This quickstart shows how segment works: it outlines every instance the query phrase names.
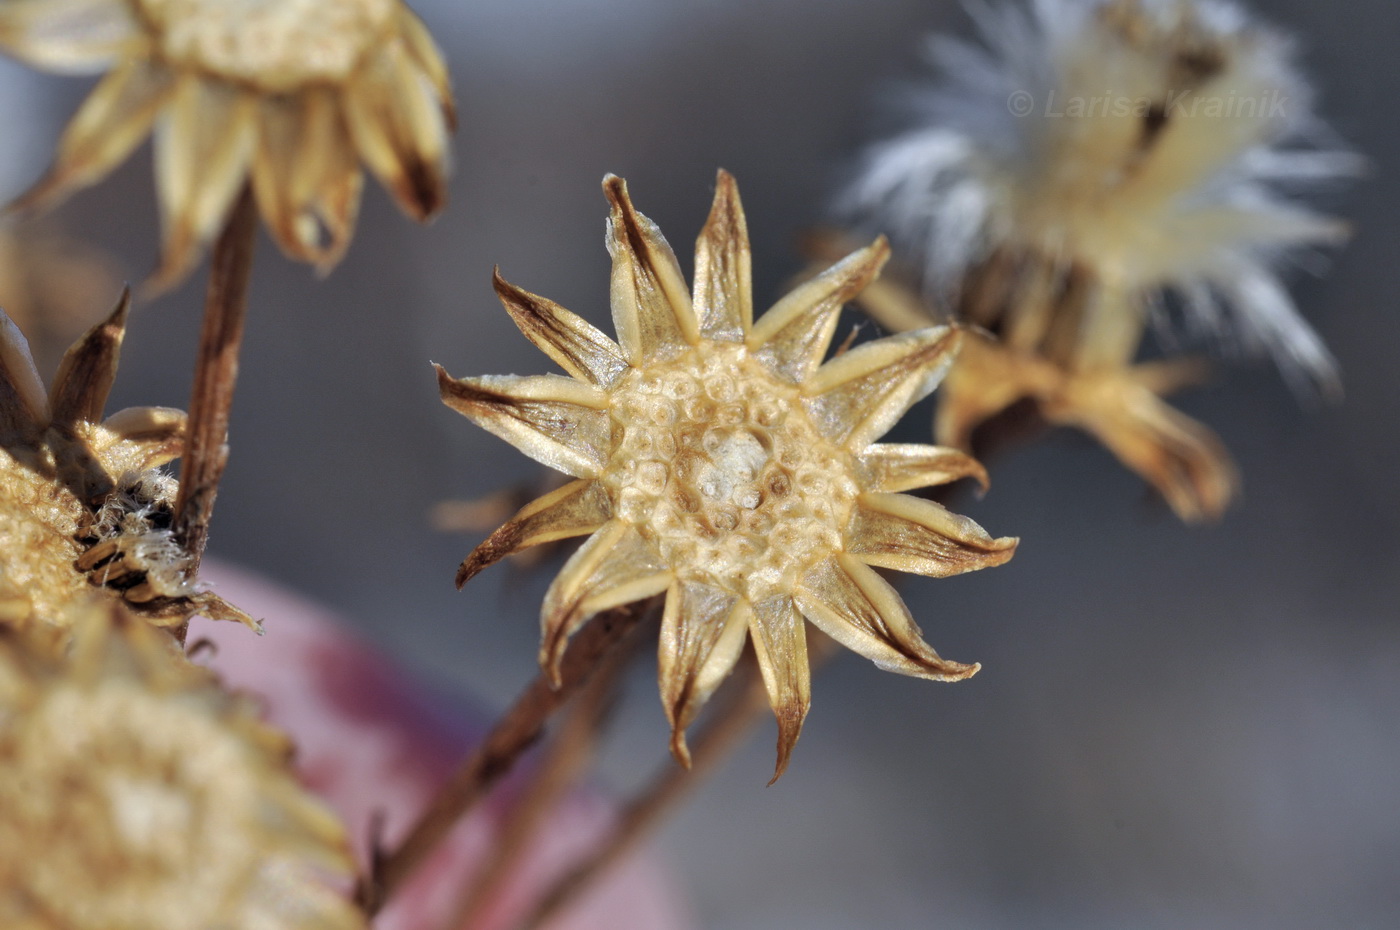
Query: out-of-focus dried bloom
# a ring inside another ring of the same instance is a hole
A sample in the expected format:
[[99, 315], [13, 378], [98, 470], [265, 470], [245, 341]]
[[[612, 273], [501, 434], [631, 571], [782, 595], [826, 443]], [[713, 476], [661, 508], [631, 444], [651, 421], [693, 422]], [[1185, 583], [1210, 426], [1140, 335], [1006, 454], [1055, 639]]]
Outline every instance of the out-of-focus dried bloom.
[[890, 671], [936, 680], [958, 680], [979, 668], [942, 659], [924, 642], [905, 605], [874, 566], [942, 577], [1006, 562], [1018, 541], [992, 538], [975, 523], [928, 501], [897, 492], [984, 474], [969, 456], [933, 446], [875, 444], [911, 405], [931, 392], [955, 354], [959, 331], [940, 326], [859, 346], [822, 365], [842, 305], [877, 275], [889, 254], [883, 239], [851, 255], [753, 320], [748, 236], [736, 184], [721, 171], [712, 213], [698, 241], [694, 294], [687, 289], [674, 253], [653, 223], [634, 209], [622, 180], [609, 176], [603, 186], [612, 206], [607, 244], [613, 259], [611, 306], [620, 344], [559, 305], [496, 279], [496, 290], [522, 332], [572, 376], [452, 378], [438, 368], [444, 402], [532, 457], [579, 479], [528, 505], [473, 552], [458, 572], [459, 585], [503, 556], [543, 542], [592, 534], [556, 578], [543, 603], [541, 664], [555, 672], [569, 637], [599, 611], [664, 593], [659, 682], [676, 756], [688, 763], [685, 730], [752, 640], [779, 726], [777, 773], [781, 775], [809, 707], [810, 687], [803, 617], [838, 641]]
[[155, 129], [156, 176], [166, 243], [157, 284], [172, 284], [184, 276], [219, 229], [247, 178], [276, 241], [288, 256], [328, 269], [340, 259], [352, 238], [362, 186], [361, 159], [384, 182], [405, 212], [420, 220], [435, 214], [444, 203], [452, 104], [448, 75], [441, 55], [420, 19], [399, 0], [9, 0], [0, 6], [0, 48], [38, 67], [67, 72], [108, 72], [68, 126], [50, 174], [18, 201], [21, 207], [44, 207], [103, 177]]
[[348, 879], [352, 867], [343, 831], [333, 815], [295, 782], [287, 766], [291, 748], [285, 737], [260, 723], [253, 704], [223, 691], [207, 672], [188, 663], [170, 639], [133, 618], [117, 602], [91, 602], [78, 620], [70, 657], [29, 649], [24, 636], [0, 630], [0, 835], [0, 924], [27, 930], [179, 930], [220, 927], [278, 930], [350, 930], [364, 925], [356, 910], [326, 883]]
[[187, 573], [189, 559], [168, 531], [176, 483], [157, 469], [180, 455], [185, 414], [169, 408], [128, 408], [102, 420], [102, 412], [116, 373], [130, 299], [125, 295], [111, 316], [77, 341], [64, 357], [51, 389], [46, 391], [30, 357], [27, 341], [0, 310], [0, 622], [22, 627], [35, 623], [66, 629], [72, 608], [86, 605], [96, 584], [125, 600], [147, 620], [161, 626], [178, 626], [196, 612], [257, 626], [253, 620], [210, 593], [198, 591]]
[[[957, 373], [945, 388], [942, 441], [950, 442], [992, 413], [992, 395], [1010, 402], [1032, 396], [1058, 422], [1083, 422], [1160, 488], [1183, 517], [1215, 516], [1231, 495], [1232, 469], [1214, 436], [1162, 403], [1158, 395], [1181, 379], [1125, 370], [1139, 350], [1147, 320], [1182, 316], [1189, 330], [1272, 351], [1286, 375], [1336, 390], [1334, 359], [1297, 311], [1279, 278], [1278, 267], [1301, 252], [1343, 239], [1345, 226], [1292, 200], [1293, 192], [1355, 172], [1355, 156], [1310, 145], [1321, 129], [1310, 109], [1311, 90], [1293, 67], [1291, 43], [1227, 3], [1183, 0], [1043, 0], [1026, 11], [1010, 6], [977, 14], [985, 48], [937, 37], [929, 48], [946, 82], [918, 96], [920, 126], [872, 148], [843, 200], [849, 210], [892, 234], [921, 268], [927, 293], [963, 318], [998, 333], [1003, 348], [969, 351], [969, 357], [1003, 350], [1010, 357], [980, 365], [1012, 379], [1011, 386]], [[1061, 369], [1054, 401], [1039, 390], [1038, 360]], [[1210, 476], [1202, 481], [1178, 479], [1187, 473]]]

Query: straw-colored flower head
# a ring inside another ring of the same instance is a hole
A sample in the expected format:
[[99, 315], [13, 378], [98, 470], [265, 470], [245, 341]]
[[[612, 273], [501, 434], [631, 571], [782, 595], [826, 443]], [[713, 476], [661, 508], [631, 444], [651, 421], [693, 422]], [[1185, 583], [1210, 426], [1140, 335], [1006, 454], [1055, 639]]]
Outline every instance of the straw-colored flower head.
[[[1040, 0], [1025, 10], [1010, 5], [977, 12], [983, 47], [937, 37], [928, 48], [945, 81], [916, 95], [919, 125], [872, 148], [843, 199], [853, 215], [891, 233], [922, 273], [927, 292], [967, 320], [997, 332], [1007, 350], [1053, 363], [1068, 372], [1118, 378], [1137, 354], [1148, 320], [1183, 319], [1189, 332], [1272, 352], [1286, 375], [1333, 391], [1338, 379], [1331, 355], [1298, 313], [1280, 279], [1279, 266], [1302, 253], [1343, 239], [1346, 227], [1296, 201], [1295, 192], [1354, 173], [1355, 156], [1315, 146], [1324, 130], [1310, 111], [1311, 89], [1294, 67], [1291, 43], [1232, 4], [1213, 0]], [[971, 414], [988, 385], [977, 383], [944, 396]], [[1192, 467], [1226, 474], [1228, 460], [1209, 461], [1205, 447], [1196, 447]], [[945, 419], [963, 429], [976, 423], [950, 413]]]
[[435, 214], [444, 203], [452, 104], [448, 76], [439, 52], [419, 18], [399, 0], [9, 0], [0, 6], [0, 48], [39, 67], [69, 72], [108, 72], [68, 126], [50, 174], [19, 201], [25, 207], [42, 207], [102, 178], [155, 129], [156, 176], [165, 233], [164, 257], [156, 282], [169, 284], [184, 276], [217, 230], [248, 179], [274, 238], [289, 257], [329, 268], [341, 258], [352, 237], [362, 185], [361, 160], [385, 183], [405, 212], [420, 220]]
[[569, 637], [597, 612], [665, 592], [660, 651], [660, 689], [673, 730], [672, 751], [688, 762], [683, 732], [752, 640], [779, 724], [779, 774], [785, 766], [809, 705], [809, 674], [803, 618], [885, 669], [936, 680], [961, 680], [978, 667], [944, 660], [923, 642], [906, 606], [873, 567], [945, 576], [1003, 563], [1012, 556], [1017, 540], [992, 538], [972, 521], [901, 491], [983, 474], [978, 463], [955, 451], [928, 446], [875, 444], [908, 407], [931, 392], [955, 353], [960, 333], [943, 326], [863, 345], [822, 364], [842, 305], [877, 275], [888, 254], [883, 239], [857, 252], [753, 319], [748, 235], [735, 181], [721, 171], [712, 212], [697, 245], [694, 293], [686, 287], [675, 256], [655, 225], [634, 209], [622, 180], [609, 176], [603, 186], [612, 206], [607, 245], [613, 258], [611, 305], [620, 345], [560, 306], [497, 279], [496, 290], [522, 332], [572, 376], [452, 378], [439, 368], [441, 394], [448, 405], [538, 460], [579, 479], [524, 508], [462, 563], [458, 584], [511, 552], [550, 540], [592, 534], [555, 579], [543, 604], [541, 665], [555, 672]]
[[356, 910], [326, 883], [347, 881], [352, 868], [342, 827], [333, 815], [296, 783], [287, 766], [291, 748], [285, 737], [260, 723], [254, 705], [222, 690], [208, 673], [188, 663], [169, 638], [134, 619], [116, 601], [90, 605], [78, 624], [70, 657], [32, 650], [23, 636], [0, 631], [0, 825], [0, 925], [27, 930], [184, 930], [220, 927], [277, 930], [347, 930], [364, 926]]
[[129, 303], [125, 295], [112, 315], [77, 341], [66, 354], [51, 389], [45, 390], [22, 334], [0, 310], [0, 541], [0, 622], [22, 627], [33, 623], [66, 629], [72, 609], [87, 604], [97, 586], [125, 600], [147, 620], [161, 626], [178, 626], [197, 611], [222, 619], [251, 620], [215, 596], [197, 590], [187, 572], [189, 557], [173, 540], [168, 525], [177, 486], [158, 469], [181, 454], [185, 414], [169, 408], [126, 408], [103, 420], [102, 413], [117, 367]]

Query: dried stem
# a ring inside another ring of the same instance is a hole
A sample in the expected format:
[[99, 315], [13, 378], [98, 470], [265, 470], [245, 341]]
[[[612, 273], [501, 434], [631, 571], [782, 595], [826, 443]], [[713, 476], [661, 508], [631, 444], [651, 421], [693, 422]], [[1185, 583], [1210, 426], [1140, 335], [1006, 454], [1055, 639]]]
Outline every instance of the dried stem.
[[228, 423], [238, 371], [258, 217], [251, 189], [245, 185], [214, 247], [202, 329], [195, 370], [179, 492], [175, 507], [173, 529], [177, 539], [192, 557], [191, 573], [196, 572], [207, 544], [208, 529], [219, 484], [228, 460]]
[[[624, 807], [612, 832], [596, 847], [580, 858], [579, 862], [550, 886], [519, 926], [520, 930], [537, 930], [569, 905], [588, 887], [643, 840], [687, 794], [704, 779], [710, 770], [727, 756], [742, 737], [768, 708], [766, 692], [755, 663], [746, 663], [725, 688], [691, 743], [692, 767], [686, 770], [670, 759], [646, 786]], [[828, 650], [821, 656], [813, 655], [814, 662], [832, 654]]]
[[468, 884], [444, 930], [476, 926], [488, 909], [496, 903], [503, 884], [514, 872], [549, 815], [572, 785], [577, 782], [591, 761], [599, 734], [605, 726], [619, 695], [622, 676], [642, 639], [635, 629], [626, 642], [615, 648], [572, 705], [540, 764], [494, 839], [490, 859]]
[[398, 846], [377, 861], [375, 873], [362, 882], [356, 896], [368, 915], [376, 914], [442, 841], [459, 821], [541, 736], [548, 719], [584, 685], [598, 665], [650, 611], [650, 602], [611, 610], [595, 617], [575, 636], [562, 662], [560, 687], [556, 690], [542, 671], [499, 720], [483, 742], [441, 790]]

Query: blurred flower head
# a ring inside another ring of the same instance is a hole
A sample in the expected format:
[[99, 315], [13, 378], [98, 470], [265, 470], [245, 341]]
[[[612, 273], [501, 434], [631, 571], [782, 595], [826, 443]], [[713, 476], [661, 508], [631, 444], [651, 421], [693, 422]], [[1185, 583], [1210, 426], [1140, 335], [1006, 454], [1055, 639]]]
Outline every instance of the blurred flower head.
[[329, 269], [341, 258], [353, 234], [362, 185], [361, 160], [384, 182], [406, 213], [423, 220], [444, 204], [452, 105], [448, 76], [439, 52], [419, 18], [399, 0], [132, 0], [9, 0], [0, 7], [0, 48], [39, 67], [66, 72], [108, 72], [67, 127], [50, 173], [17, 202], [23, 208], [43, 208], [104, 177], [154, 129], [157, 184], [165, 238], [158, 286], [181, 280], [219, 229], [234, 200], [249, 180], [272, 235], [288, 256]]
[[913, 95], [918, 124], [869, 150], [842, 203], [854, 218], [890, 232], [921, 279], [922, 297], [887, 290], [864, 297], [866, 308], [896, 330], [951, 315], [986, 328], [999, 338], [970, 343], [940, 397], [938, 441], [965, 447], [975, 427], [1028, 398], [1048, 421], [1088, 429], [1158, 490], [1184, 520], [1218, 517], [1236, 492], [1236, 471], [1218, 437], [1162, 401], [1162, 395], [1201, 380], [1203, 367], [1191, 361], [1133, 367], [1149, 321], [1183, 320], [1191, 332], [1272, 353], [1287, 377], [1332, 392], [1339, 386], [1333, 358], [1297, 311], [1280, 278], [1284, 263], [1344, 237], [1346, 227], [1295, 200], [1297, 192], [1356, 172], [1356, 157], [1318, 144], [1327, 134], [1311, 112], [1311, 89], [1294, 68], [1291, 43], [1229, 3], [1184, 0], [1038, 0], [1029, 6], [974, 7], [981, 45], [936, 36], [928, 49], [944, 80]]
[[343, 830], [332, 814], [296, 783], [287, 766], [291, 746], [284, 737], [261, 723], [254, 705], [222, 690], [207, 672], [189, 664], [170, 638], [129, 617], [120, 604], [90, 605], [79, 620], [70, 657], [29, 649], [24, 637], [0, 631], [0, 848], [0, 923], [36, 930], [185, 930], [192, 927], [258, 927], [270, 930], [350, 930], [364, 925], [358, 912], [326, 883], [347, 880], [352, 870]]
[[689, 763], [683, 732], [752, 641], [779, 725], [778, 775], [785, 767], [810, 703], [805, 618], [831, 637], [889, 670], [939, 681], [970, 677], [979, 667], [941, 659], [925, 642], [902, 600], [875, 567], [942, 577], [1000, 564], [1012, 557], [1017, 540], [991, 537], [972, 521], [903, 491], [983, 473], [968, 456], [938, 447], [875, 443], [910, 406], [933, 390], [956, 352], [960, 332], [939, 326], [862, 345], [823, 363], [842, 305], [877, 275], [888, 254], [883, 240], [858, 251], [790, 294], [755, 321], [752, 305], [749, 238], [736, 184], [721, 172], [713, 208], [697, 244], [694, 289], [686, 288], [676, 257], [656, 226], [632, 206], [624, 181], [609, 176], [603, 186], [612, 205], [607, 244], [613, 259], [611, 302], [618, 343], [562, 307], [496, 279], [498, 293], [522, 332], [572, 376], [452, 378], [438, 370], [445, 403], [543, 463], [580, 479], [526, 506], [463, 562], [459, 584], [500, 558], [537, 543], [591, 534], [554, 581], [543, 603], [541, 664], [554, 672], [571, 635], [602, 610], [665, 593], [660, 650], [660, 685], [677, 758]]
[[1029, 6], [974, 7], [981, 45], [935, 36], [927, 49], [943, 80], [915, 94], [916, 126], [871, 148], [844, 197], [844, 205], [863, 220], [888, 231], [924, 274], [932, 294], [955, 302], [967, 320], [995, 329], [1008, 344], [1077, 368], [1126, 364], [1137, 351], [1145, 318], [1165, 310], [1169, 292], [1188, 324], [1243, 344], [1270, 350], [1289, 376], [1307, 375], [1325, 388], [1335, 386], [1335, 365], [1317, 336], [1301, 318], [1279, 278], [1279, 267], [1292, 255], [1342, 239], [1346, 227], [1296, 201], [1297, 190], [1351, 174], [1358, 168], [1356, 157], [1321, 144], [1328, 136], [1311, 111], [1312, 90], [1295, 68], [1292, 43], [1230, 2], [1180, 0], [1037, 0]]

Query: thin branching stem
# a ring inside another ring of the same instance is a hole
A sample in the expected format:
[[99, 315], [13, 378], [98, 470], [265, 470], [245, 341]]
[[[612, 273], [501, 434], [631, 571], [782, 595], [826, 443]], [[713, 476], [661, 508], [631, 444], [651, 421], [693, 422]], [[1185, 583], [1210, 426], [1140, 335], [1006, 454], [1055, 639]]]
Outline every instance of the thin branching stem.
[[574, 637], [561, 665], [561, 685], [556, 689], [542, 671], [495, 724], [487, 737], [442, 789], [395, 848], [378, 858], [372, 875], [362, 882], [356, 897], [368, 915], [376, 914], [414, 873], [458, 823], [541, 736], [550, 717], [581, 689], [603, 660], [651, 610], [650, 602], [613, 609], [595, 617]]
[[499, 900], [503, 884], [512, 877], [550, 815], [591, 763], [600, 734], [606, 726], [619, 697], [623, 675], [643, 639], [635, 628], [626, 642], [615, 648], [569, 709], [530, 780], [493, 838], [491, 857], [466, 886], [444, 930], [476, 926]]
[[755, 663], [745, 663], [723, 690], [691, 743], [692, 768], [686, 769], [668, 759], [650, 782], [625, 805], [612, 831], [548, 888], [519, 925], [519, 930], [537, 930], [572, 903], [651, 832], [732, 750], [768, 708], [766, 692]]
[[228, 425], [238, 371], [257, 226], [257, 213], [251, 189], [245, 184], [214, 247], [204, 315], [196, 363], [178, 496], [172, 525], [177, 539], [193, 558], [191, 572], [196, 572], [208, 541], [208, 529], [220, 480], [228, 460]]

